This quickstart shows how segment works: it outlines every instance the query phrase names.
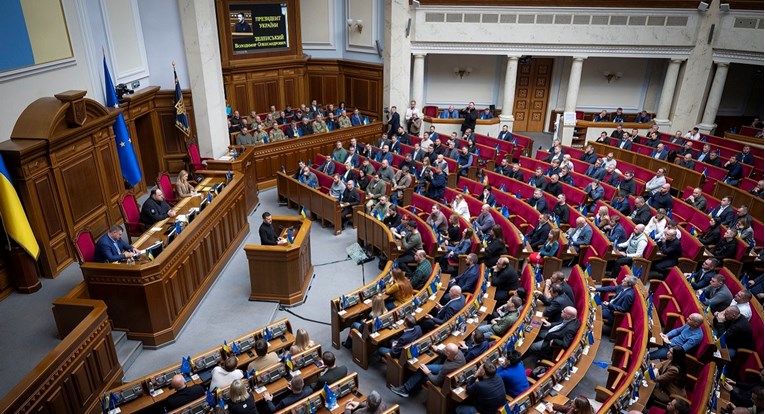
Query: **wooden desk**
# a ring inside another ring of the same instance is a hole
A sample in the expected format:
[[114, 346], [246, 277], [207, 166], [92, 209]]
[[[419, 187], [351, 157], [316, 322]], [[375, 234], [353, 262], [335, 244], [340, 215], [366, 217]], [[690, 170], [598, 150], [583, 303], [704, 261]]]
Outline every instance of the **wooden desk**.
[[303, 301], [306, 292], [314, 270], [311, 260], [311, 252], [310, 237], [311, 221], [301, 217], [279, 216], [272, 216], [275, 227], [284, 229], [293, 228], [293, 243], [281, 246], [268, 246], [248, 244], [244, 247], [248, 260], [251, 288], [250, 300], [276, 300], [283, 304], [292, 305]]
[[[109, 316], [115, 328], [126, 330], [129, 338], [142, 341], [147, 347], [156, 347], [174, 340], [205, 294], [248, 233], [250, 228], [247, 219], [243, 176], [235, 172], [231, 181], [204, 211], [199, 212], [197, 216], [155, 260], [141, 262], [134, 265], [103, 263], [84, 263], [81, 267], [90, 298], [103, 300], [107, 304]], [[172, 219], [166, 219], [152, 226], [133, 246], [142, 249], [166, 238], [161, 230]], [[198, 188], [203, 190], [211, 185], [225, 181], [225, 171], [204, 171], [206, 177]], [[201, 196], [181, 200], [173, 209], [179, 213], [185, 213], [200, 204]]]
[[323, 226], [329, 225], [334, 228], [335, 235], [342, 233], [342, 209], [339, 204], [337, 199], [308, 186], [303, 184], [282, 172], [278, 172], [276, 177], [278, 197], [280, 201], [286, 201], [288, 206], [300, 209], [305, 208], [310, 216], [319, 220]]
[[244, 176], [246, 205], [247, 213], [250, 214], [259, 204], [259, 200], [258, 195], [259, 191], [255, 166], [255, 147], [251, 146], [247, 146], [242, 149], [234, 149], [239, 152], [235, 159], [229, 154], [218, 159], [206, 161], [208, 170], [229, 172], [228, 171], [240, 173]]
[[393, 260], [399, 253], [396, 242], [389, 228], [387, 228], [383, 222], [365, 213], [360, 209], [355, 211], [354, 223], [356, 224], [357, 232], [357, 241], [360, 245], [371, 247], [375, 253], [380, 253], [385, 255], [389, 260]]
[[[152, 407], [168, 398], [174, 391], [166, 384], [160, 383], [156, 378], [167, 377], [172, 377], [173, 371], [180, 369], [180, 363], [176, 363], [107, 391], [119, 395], [123, 390], [132, 389], [138, 387], [141, 391], [142, 395], [119, 406], [123, 412], [136, 412]], [[254, 353], [254, 342], [262, 338], [266, 329], [272, 332], [282, 332], [268, 342], [269, 352], [278, 352], [289, 348], [294, 342], [294, 337], [290, 323], [287, 319], [281, 319], [238, 338], [228, 341], [229, 344], [240, 343], [247, 341], [251, 343], [252, 348], [238, 355], [238, 367], [243, 370], [258, 357]], [[197, 366], [204, 357], [212, 356], [218, 359], [216, 366], [220, 361], [220, 345], [191, 357], [192, 365], [192, 376], [186, 381], [189, 385], [202, 383], [198, 377], [199, 372], [208, 371], [212, 367], [202, 368]], [[151, 390], [156, 390], [152, 396]]]

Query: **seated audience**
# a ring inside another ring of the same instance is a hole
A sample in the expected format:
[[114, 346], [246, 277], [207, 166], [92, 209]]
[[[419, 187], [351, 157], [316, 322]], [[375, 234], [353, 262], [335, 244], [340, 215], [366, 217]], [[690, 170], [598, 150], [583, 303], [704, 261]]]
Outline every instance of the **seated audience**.
[[660, 359], [666, 359], [670, 348], [675, 347], [681, 347], [687, 353], [694, 351], [696, 347], [700, 344], [703, 338], [703, 333], [701, 327], [705, 320], [701, 314], [697, 313], [693, 313], [688, 316], [686, 324], [671, 331], [666, 334], [662, 333], [660, 334], [663, 341], [663, 345], [654, 350], [649, 353], [649, 359], [653, 360]]
[[506, 358], [499, 358], [500, 365], [497, 370], [497, 374], [502, 378], [504, 385], [506, 394], [514, 398], [527, 390], [530, 386], [522, 360], [522, 355], [516, 350], [512, 350]]
[[666, 406], [671, 400], [673, 395], [677, 395], [682, 397], [686, 397], [685, 387], [686, 379], [686, 353], [684, 349], [678, 345], [669, 349], [667, 352], [666, 360], [661, 362], [658, 367], [653, 366], [648, 369], [654, 369], [656, 385], [648, 403], [650, 405]]
[[502, 407], [506, 401], [505, 387], [502, 379], [497, 374], [497, 367], [487, 359], [481, 362], [474, 376], [468, 383], [466, 390], [468, 398], [455, 408], [455, 414], [472, 414], [476, 413], [483, 414], [495, 414], [498, 408]]
[[238, 361], [237, 357], [232, 355], [226, 358], [222, 366], [217, 366], [213, 368], [211, 382], [209, 388], [210, 390], [227, 388], [234, 380], [243, 378], [243, 372], [237, 368], [238, 364]]
[[614, 286], [605, 286], [589, 289], [600, 293], [603, 292], [612, 292], [616, 294], [610, 300], [602, 302], [602, 317], [605, 324], [610, 325], [613, 323], [613, 318], [614, 312], [618, 312], [629, 313], [635, 298], [634, 285], [639, 281], [635, 276], [628, 276], [623, 279], [621, 284]]
[[267, 404], [268, 409], [272, 413], [274, 413], [301, 400], [310, 395], [314, 390], [310, 387], [305, 387], [304, 381], [302, 377], [298, 375], [296, 375], [289, 381], [288, 390], [290, 394], [283, 398], [278, 404], [274, 404], [273, 401], [274, 397], [267, 391], [263, 392], [263, 397]]
[[420, 365], [419, 370], [412, 375], [402, 386], [390, 386], [391, 391], [403, 398], [409, 398], [410, 394], [418, 392], [427, 381], [431, 381], [435, 386], [440, 387], [444, 384], [444, 380], [448, 374], [463, 367], [466, 363], [465, 357], [455, 343], [448, 343], [442, 351], [435, 351], [443, 356], [443, 363], [427, 364]]
[[561, 317], [558, 321], [552, 322], [545, 320], [542, 321], [542, 327], [537, 335], [535, 341], [529, 348], [524, 357], [534, 356], [538, 359], [551, 359], [555, 348], [567, 349], [573, 341], [574, 337], [580, 326], [580, 322], [577, 318], [577, 310], [572, 304], [562, 310]]
[[699, 300], [701, 304], [706, 306], [714, 313], [720, 312], [727, 308], [733, 300], [733, 296], [729, 289], [725, 284], [725, 276], [718, 274], [713, 276], [708, 286], [699, 292]]
[[230, 397], [227, 406], [229, 414], [258, 414], [255, 401], [253, 395], [248, 390], [248, 388], [242, 380], [238, 379], [233, 381], [230, 388]]

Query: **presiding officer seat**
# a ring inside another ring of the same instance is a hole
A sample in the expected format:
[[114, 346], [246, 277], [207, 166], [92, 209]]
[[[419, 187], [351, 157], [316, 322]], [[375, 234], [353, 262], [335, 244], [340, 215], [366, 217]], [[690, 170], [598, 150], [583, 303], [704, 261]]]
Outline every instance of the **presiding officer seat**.
[[121, 214], [123, 218], [130, 243], [132, 243], [132, 237], [140, 237], [146, 229], [146, 227], [140, 220], [140, 210], [134, 195], [127, 193], [121, 201], [119, 205]]
[[86, 227], [78, 232], [73, 239], [73, 242], [78, 262], [81, 264], [94, 261], [95, 249], [95, 243], [93, 239], [91, 231]]

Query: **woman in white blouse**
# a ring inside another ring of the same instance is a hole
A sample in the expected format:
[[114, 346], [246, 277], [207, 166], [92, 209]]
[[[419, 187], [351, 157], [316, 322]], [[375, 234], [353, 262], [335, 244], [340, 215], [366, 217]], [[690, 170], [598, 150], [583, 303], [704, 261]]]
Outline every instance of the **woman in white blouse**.
[[464, 199], [462, 194], [457, 194], [451, 205], [452, 210], [466, 220], [470, 222], [470, 214], [467, 203]]

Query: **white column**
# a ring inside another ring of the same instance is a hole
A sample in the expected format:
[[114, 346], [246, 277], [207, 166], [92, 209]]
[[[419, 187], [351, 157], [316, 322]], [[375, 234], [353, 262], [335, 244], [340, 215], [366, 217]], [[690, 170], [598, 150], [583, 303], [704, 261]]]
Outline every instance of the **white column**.
[[671, 59], [671, 60], [666, 72], [655, 120], [657, 124], [661, 127], [670, 125], [669, 114], [676, 87], [680, 66], [683, 61], [682, 59]]
[[187, 0], [178, 0], [189, 77], [192, 94], [196, 129], [191, 132], [197, 136], [201, 156], [218, 157], [225, 153], [229, 144], [225, 106], [225, 99], [219, 47], [215, 6], [214, 2]]
[[505, 78], [502, 105], [502, 112], [500, 116], [501, 126], [507, 125], [509, 130], [513, 131], [514, 115], [514, 97], [516, 88], [516, 84], [518, 64], [519, 55], [508, 55]]
[[424, 62], [426, 54], [422, 53], [414, 54], [414, 60], [412, 74], [412, 99], [415, 100], [420, 109], [424, 104]]
[[[575, 125], [576, 127], [575, 113], [582, 71], [583, 61], [588, 57], [582, 56], [574, 56], [572, 62], [566, 97], [564, 108], [564, 121], [562, 131], [561, 140], [563, 145], [571, 145]], [[573, 122], [565, 122], [566, 114]]]
[[[383, 107], [397, 106], [399, 109], [408, 107], [410, 98], [411, 78], [411, 44], [410, 40], [416, 27], [410, 8], [408, 0], [388, 0], [384, 2], [385, 11], [384, 15], [385, 21], [384, 63], [383, 68]], [[406, 37], [406, 26], [411, 16], [413, 21], [409, 36]], [[386, 121], [382, 113], [379, 119]]]
[[728, 71], [729, 63], [725, 62], [716, 62], [717, 66], [713, 81], [710, 88], [706, 104], [701, 123], [698, 127], [702, 132], [711, 133], [716, 127], [715, 121], [723, 93]]

